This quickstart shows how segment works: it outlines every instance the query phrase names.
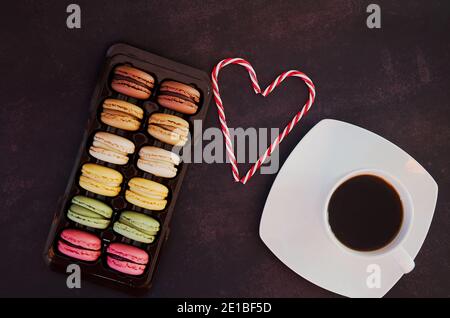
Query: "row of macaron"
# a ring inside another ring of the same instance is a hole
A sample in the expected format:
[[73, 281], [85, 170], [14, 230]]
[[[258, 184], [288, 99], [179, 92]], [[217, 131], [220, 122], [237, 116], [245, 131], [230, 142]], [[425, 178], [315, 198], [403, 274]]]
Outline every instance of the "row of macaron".
[[[135, 154], [135, 144], [129, 139], [104, 131], [97, 131], [92, 138], [92, 142], [88, 149], [89, 154], [96, 159], [109, 163], [119, 165], [126, 165], [129, 161], [129, 155]], [[169, 178], [175, 177], [178, 171], [177, 167], [181, 162], [180, 156], [173, 152], [154, 146], [142, 146], [138, 153], [139, 157], [136, 164], [139, 169], [152, 174], [158, 177]]]
[[[57, 242], [58, 251], [71, 258], [91, 262], [97, 261], [101, 255], [101, 240], [95, 234], [69, 227], [61, 232]], [[103, 201], [80, 195], [73, 197], [66, 216], [73, 222], [96, 229], [106, 229], [110, 224], [114, 210]], [[117, 92], [136, 99], [142, 100], [149, 99], [156, 84], [153, 76], [143, 71], [127, 65], [122, 65], [114, 68], [110, 87]], [[92, 143], [89, 148], [89, 154], [95, 158], [108, 163], [123, 165], [128, 163], [130, 154], [135, 153], [135, 146], [133, 142], [123, 137], [99, 130], [93, 137]], [[197, 112], [201, 96], [199, 91], [192, 86], [174, 81], [163, 81], [159, 87], [159, 91], [156, 101], [161, 106], [181, 113], [190, 115]], [[120, 193], [123, 175], [115, 169], [92, 163], [82, 165], [79, 185], [86, 190], [100, 195], [114, 197]], [[160, 229], [160, 224], [157, 220], [146, 214], [133, 211], [122, 211], [118, 219], [113, 225], [113, 232], [135, 241], [148, 244], [153, 242]], [[128, 180], [128, 188], [125, 193], [125, 199], [132, 204], [147, 209], [160, 211], [166, 207], [169, 190], [166, 186], [148, 179], [136, 177]], [[149, 261], [149, 255], [145, 250], [123, 243], [115, 242], [108, 245], [106, 249], [106, 263], [111, 269], [130, 275], [141, 275]], [[144, 110], [138, 106], [123, 100], [109, 98], [103, 101], [100, 119], [104, 124], [127, 131], [138, 131], [144, 116]], [[182, 146], [186, 143], [189, 132], [189, 123], [180, 117], [162, 113], [154, 113], [149, 117], [147, 131], [154, 138], [171, 145]], [[138, 168], [159, 177], [171, 178], [175, 176], [181, 159], [178, 155], [164, 149], [151, 146], [144, 146], [139, 150]]]
[[[103, 101], [100, 119], [104, 124], [127, 131], [135, 131], [139, 129], [144, 115], [143, 108], [123, 100], [109, 98]], [[189, 124], [186, 120], [174, 115], [162, 113], [153, 113], [148, 120], [148, 133], [156, 139], [171, 145], [182, 146], [187, 143], [189, 131]], [[142, 71], [126, 65], [115, 67], [111, 86], [114, 90], [128, 96], [140, 99], [145, 99], [149, 97], [155, 81], [152, 76]], [[165, 81], [161, 86], [157, 101], [162, 106], [186, 114], [194, 114], [197, 109], [197, 104], [200, 100], [200, 92], [191, 86], [173, 81]], [[105, 133], [96, 136], [89, 152], [98, 159], [115, 164], [126, 164], [128, 160], [127, 155], [134, 152], [134, 144], [125, 138]], [[173, 163], [178, 164], [180, 160], [177, 155], [162, 149], [154, 147], [144, 149], [141, 156], [150, 160], [141, 159], [138, 163], [140, 169], [151, 173], [155, 170], [154, 166], [158, 166], [156, 170], [160, 170], [166, 167], [165, 174], [173, 175]], [[141, 94], [144, 90], [147, 94]], [[188, 109], [196, 109], [190, 112]]]
[[[101, 240], [95, 234], [76, 229], [68, 228], [61, 232], [57, 242], [58, 251], [71, 258], [91, 262], [97, 261], [101, 255]], [[110, 225], [113, 209], [102, 201], [81, 195], [73, 197], [66, 216], [73, 222], [96, 229], [105, 229]], [[127, 65], [122, 65], [114, 68], [111, 84], [112, 89], [119, 93], [141, 100], [149, 99], [156, 84], [153, 76], [143, 71]], [[120, 165], [128, 164], [130, 154], [135, 153], [135, 146], [132, 141], [120, 136], [99, 130], [94, 136], [89, 149], [90, 156], [105, 162]], [[112, 198], [120, 193], [123, 175], [115, 169], [92, 163], [82, 165], [79, 185], [87, 191]], [[159, 87], [159, 93], [156, 100], [160, 106], [185, 114], [191, 115], [197, 112], [201, 96], [199, 91], [192, 86], [174, 81], [163, 81]], [[140, 243], [152, 243], [160, 229], [160, 224], [157, 220], [146, 214], [133, 211], [122, 211], [118, 219], [113, 225], [113, 232]], [[169, 190], [166, 186], [148, 179], [136, 177], [128, 180], [128, 188], [125, 193], [125, 199], [130, 203], [146, 209], [159, 211], [166, 207]], [[141, 275], [149, 261], [149, 255], [145, 250], [123, 243], [115, 242], [108, 245], [106, 249], [106, 263], [111, 269], [130, 275]], [[103, 101], [100, 119], [104, 124], [127, 131], [138, 131], [144, 116], [144, 110], [138, 106], [123, 100], [109, 98]], [[149, 117], [147, 131], [154, 138], [171, 145], [182, 146], [187, 142], [189, 131], [189, 123], [178, 116], [161, 113], [154, 113]], [[159, 177], [172, 178], [178, 173], [176, 167], [181, 161], [180, 156], [159, 147], [145, 146], [139, 150], [138, 168]]]
[[[67, 212], [67, 217], [72, 221], [81, 225], [96, 229], [106, 229], [110, 224], [113, 213], [113, 209], [105, 203], [99, 200], [81, 195], [76, 195], [72, 200]], [[57, 248], [59, 252], [71, 258], [89, 262], [95, 262], [100, 256], [101, 240], [95, 234], [80, 230], [68, 228], [62, 231], [57, 242]], [[113, 231], [117, 234], [137, 242], [147, 244], [153, 243], [160, 229], [160, 224], [158, 220], [146, 214], [133, 211], [122, 211], [118, 219], [113, 225]], [[144, 271], [149, 257], [146, 251], [136, 247], [122, 243], [111, 243], [107, 249], [107, 262], [108, 266], [117, 271], [131, 275], [141, 275]], [[153, 182], [150, 180], [142, 179], [145, 181]]]
[[[113, 209], [107, 204], [97, 199], [80, 195], [73, 197], [67, 211], [67, 218], [75, 223], [95, 229], [103, 230], [110, 226], [113, 215]], [[146, 214], [134, 211], [126, 210], [121, 212], [118, 219], [113, 224], [112, 230], [117, 234], [140, 243], [149, 244], [154, 242], [160, 229], [160, 224], [158, 220]]]
[[[81, 173], [79, 177], [79, 186], [88, 191], [100, 195], [108, 197], [115, 197], [121, 192], [123, 179], [123, 175], [117, 170], [94, 163], [84, 163], [81, 168]], [[167, 204], [167, 198], [169, 194], [168, 187], [158, 182], [140, 177], [133, 177], [127, 181], [127, 188], [125, 191], [125, 200], [136, 206], [146, 209], [156, 211], [164, 210]]]
[[[100, 131], [95, 134], [91, 145], [89, 149], [89, 154], [98, 159], [110, 163], [122, 165], [128, 163], [128, 155], [134, 153], [135, 147], [133, 142], [123, 137], [111, 133]], [[162, 113], [153, 113], [149, 119], [148, 132], [154, 138], [171, 145], [183, 146], [187, 142], [189, 131], [189, 123], [183, 119], [173, 115]], [[177, 172], [176, 166], [181, 162], [181, 158], [176, 154], [172, 152], [161, 148], [150, 146], [144, 146], [139, 153], [140, 158], [137, 163], [138, 168], [144, 171], [160, 177], [171, 178], [175, 176]], [[143, 117], [143, 110], [139, 107], [121, 100], [108, 99], [103, 102], [103, 111], [101, 115], [101, 120], [106, 124], [121, 129], [130, 130], [133, 125], [133, 130], [137, 130], [140, 125], [138, 120], [133, 121], [133, 114], [138, 112], [138, 109]]]
[[[71, 258], [87, 262], [96, 262], [102, 255], [102, 242], [99, 237], [92, 233], [72, 228], [67, 228], [61, 232], [57, 242], [57, 248], [59, 252]], [[118, 242], [111, 242], [106, 248], [105, 252], [106, 263], [108, 267], [116, 271], [126, 274], [136, 276], [143, 274], [150, 259], [149, 254], [144, 250], [135, 246]]]
[[[92, 143], [89, 148], [90, 155], [97, 159], [110, 163], [121, 165], [127, 164], [129, 160], [128, 155], [134, 153], [135, 147], [133, 142], [123, 137], [103, 131], [99, 131], [94, 135]], [[111, 86], [116, 91], [129, 96], [140, 99], [148, 98], [154, 85], [154, 79], [151, 75], [132, 67], [122, 64], [114, 69]], [[103, 123], [120, 129], [134, 131], [139, 129], [144, 113], [143, 109], [138, 106], [122, 100], [108, 98], [103, 103], [100, 118]], [[180, 117], [163, 113], [153, 113], [148, 120], [148, 132], [154, 138], [171, 145], [182, 146], [187, 142], [189, 131], [189, 123]], [[82, 168], [79, 184], [85, 189], [94, 193], [107, 196], [116, 196], [120, 191], [120, 185], [123, 179], [120, 173], [113, 169], [93, 164], [85, 164]], [[174, 177], [178, 171], [176, 167], [181, 162], [181, 158], [176, 154], [167, 150], [152, 146], [145, 146], [140, 149], [137, 164], [138, 168], [159, 177], [170, 178]], [[185, 113], [190, 113], [182, 110], [181, 106], [200, 101], [200, 92], [191, 86], [173, 81], [165, 81], [161, 86], [157, 102], [165, 107]], [[153, 188], [159, 186], [168, 189], [164, 186], [154, 182], [150, 186], [150, 179], [146, 187]], [[133, 200], [135, 191], [127, 190], [128, 196]], [[136, 204], [145, 208], [152, 209], [151, 204]], [[180, 104], [177, 108], [167, 102], [172, 102]], [[143, 90], [148, 92], [147, 96], [142, 95]], [[164, 188], [162, 192], [168, 192]], [[152, 192], [147, 196], [153, 196]], [[137, 201], [142, 201], [138, 197]], [[161, 205], [159, 201], [157, 206]]]
[[[57, 248], [59, 252], [71, 258], [88, 262], [96, 262], [101, 255], [101, 241], [99, 237], [92, 233], [72, 228], [67, 228], [62, 231], [57, 242]], [[113, 213], [113, 209], [105, 203], [99, 200], [81, 195], [76, 195], [72, 200], [67, 212], [67, 218], [76, 223], [95, 229], [104, 229], [109, 226]], [[140, 243], [149, 244], [153, 242], [160, 229], [160, 223], [154, 218], [145, 214], [133, 211], [123, 211], [113, 226], [113, 231], [117, 234]], [[149, 260], [149, 254], [144, 250], [134, 246], [118, 242], [110, 244], [107, 248], [106, 262], [109, 267], [120, 272], [131, 275], [142, 275]]]
[[[136, 131], [140, 128], [142, 120], [144, 116], [144, 110], [138, 106], [122, 100], [109, 98], [103, 101], [102, 107], [102, 111], [100, 115], [100, 119], [104, 124], [127, 131]], [[188, 140], [189, 130], [189, 123], [182, 118], [174, 115], [163, 113], [154, 113], [149, 116], [147, 131], [154, 138], [170, 145], [179, 146], [184, 146]]]
[[[142, 100], [150, 98], [155, 86], [155, 78], [146, 72], [128, 65], [119, 65], [113, 69], [111, 84], [111, 88], [115, 91], [130, 97]], [[170, 80], [165, 80], [160, 84], [157, 99], [158, 104], [166, 108], [185, 114], [191, 115], [197, 112], [201, 96], [200, 91], [190, 85]]]

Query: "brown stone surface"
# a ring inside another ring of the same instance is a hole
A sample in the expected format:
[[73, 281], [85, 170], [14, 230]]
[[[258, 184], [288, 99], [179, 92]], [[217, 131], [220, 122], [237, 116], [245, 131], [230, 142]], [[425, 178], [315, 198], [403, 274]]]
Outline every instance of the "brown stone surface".
[[[86, 123], [90, 98], [106, 50], [112, 43], [125, 42], [209, 72], [221, 58], [236, 56], [247, 58], [253, 63], [263, 87], [284, 69], [297, 68], [307, 73], [317, 85], [317, 100], [311, 112], [282, 144], [280, 150], [281, 163], [310, 128], [323, 118], [334, 118], [364, 127], [387, 138], [415, 157], [431, 174], [439, 185], [439, 198], [430, 232], [416, 260], [416, 270], [403, 278], [387, 296], [423, 297], [450, 296], [450, 211], [449, 186], [450, 92], [449, 61], [450, 6], [448, 1], [411, 1], [394, 4], [390, 1], [376, 1], [382, 7], [382, 29], [370, 30], [365, 25], [367, 1], [177, 1], [128, 1], [80, 1], [82, 12], [82, 29], [69, 31], [65, 26], [67, 1], [20, 1], [2, 5], [0, 61], [3, 77], [0, 87], [0, 190], [0, 240], [2, 247], [0, 274], [1, 296], [125, 296], [121, 292], [84, 281], [81, 290], [67, 290], [64, 276], [48, 270], [41, 255], [58, 198], [64, 191]], [[245, 186], [233, 183], [228, 164], [194, 164], [189, 168], [173, 219], [171, 235], [163, 252], [154, 286], [147, 296], [308, 297], [331, 297], [335, 295], [312, 284], [295, 274], [275, 258], [258, 237], [259, 221], [265, 200], [275, 175], [258, 175]], [[306, 88], [296, 80], [289, 80], [267, 100], [253, 94], [245, 71], [237, 67], [230, 67], [221, 73], [222, 96], [226, 105], [230, 126], [282, 127], [306, 98]], [[216, 107], [212, 105], [204, 127], [218, 126]]]

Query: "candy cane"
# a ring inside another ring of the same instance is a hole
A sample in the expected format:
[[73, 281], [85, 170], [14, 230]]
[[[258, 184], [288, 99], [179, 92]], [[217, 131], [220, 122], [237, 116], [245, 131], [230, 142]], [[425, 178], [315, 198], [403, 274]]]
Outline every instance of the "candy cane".
[[[288, 71], [281, 74], [262, 92], [260, 88], [255, 71], [249, 62], [241, 58], [230, 58], [220, 61], [214, 68], [211, 75], [214, 99], [218, 110], [219, 120], [224, 137], [226, 147], [227, 155], [231, 164], [234, 181], [246, 184], [249, 180], [287, 135], [291, 132], [293, 128], [310, 109], [314, 101], [316, 93], [314, 84], [308, 76], [302, 72], [295, 70]], [[239, 172], [229, 129], [227, 125], [224, 106], [220, 96], [218, 81], [218, 76], [221, 69], [230, 64], [237, 64], [246, 68], [248, 72], [254, 92], [266, 97], [288, 77], [298, 77], [302, 79], [309, 89], [309, 98], [302, 108], [292, 119], [276, 139], [272, 143], [261, 157], [253, 164], [244, 177], [240, 178]]]

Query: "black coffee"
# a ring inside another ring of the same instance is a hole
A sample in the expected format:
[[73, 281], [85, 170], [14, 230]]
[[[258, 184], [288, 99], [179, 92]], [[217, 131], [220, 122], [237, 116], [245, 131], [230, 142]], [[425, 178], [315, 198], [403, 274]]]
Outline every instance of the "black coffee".
[[328, 207], [329, 223], [334, 234], [342, 244], [352, 249], [360, 251], [373, 251], [381, 248], [389, 244], [397, 235], [401, 227], [403, 220], [403, 209], [400, 197], [396, 190], [382, 178], [371, 175], [359, 175], [346, 181], [338, 187], [332, 195]]

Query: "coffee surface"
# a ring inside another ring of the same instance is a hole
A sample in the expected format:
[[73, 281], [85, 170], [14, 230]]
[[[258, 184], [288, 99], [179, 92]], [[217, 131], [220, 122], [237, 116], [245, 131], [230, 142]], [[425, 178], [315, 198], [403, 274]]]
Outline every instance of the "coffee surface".
[[380, 177], [369, 175], [360, 175], [349, 179], [340, 185], [331, 196], [328, 206], [328, 220], [332, 231], [339, 241], [346, 246], [352, 249], [360, 251], [373, 251], [381, 248], [389, 244], [397, 235], [401, 227], [403, 220], [403, 206], [399, 195], [393, 186]]

